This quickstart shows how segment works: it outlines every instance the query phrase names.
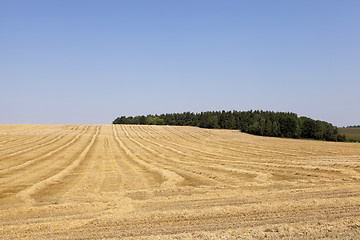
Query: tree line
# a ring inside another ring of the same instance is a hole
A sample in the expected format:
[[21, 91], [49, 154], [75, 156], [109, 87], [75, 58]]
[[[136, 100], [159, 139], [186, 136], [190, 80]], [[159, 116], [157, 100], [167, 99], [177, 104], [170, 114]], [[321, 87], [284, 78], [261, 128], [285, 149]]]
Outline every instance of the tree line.
[[262, 136], [294, 138], [306, 138], [330, 141], [346, 141], [345, 135], [339, 135], [337, 127], [335, 127], [330, 123], [323, 121], [316, 120], [306, 117], [298, 117], [297, 114], [289, 112], [257, 111], [210, 111], [198, 113], [189, 112], [179, 113], [171, 113], [165, 114], [129, 117], [123, 116], [116, 118], [112, 124], [132, 124], [155, 125], [197, 126], [197, 127], [213, 129], [236, 129], [246, 133]]

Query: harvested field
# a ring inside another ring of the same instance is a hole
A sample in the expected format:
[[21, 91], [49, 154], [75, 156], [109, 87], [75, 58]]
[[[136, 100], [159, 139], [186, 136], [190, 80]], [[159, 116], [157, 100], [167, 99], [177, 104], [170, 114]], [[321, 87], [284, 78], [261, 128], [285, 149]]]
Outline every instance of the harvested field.
[[0, 239], [92, 239], [101, 238], [158, 239], [187, 238], [216, 239], [220, 238], [235, 239], [288, 238], [305, 239], [333, 238], [346, 239], [360, 239], [360, 144], [273, 138], [253, 136], [230, 130], [213, 130], [190, 127], [126, 125], [0, 125]]

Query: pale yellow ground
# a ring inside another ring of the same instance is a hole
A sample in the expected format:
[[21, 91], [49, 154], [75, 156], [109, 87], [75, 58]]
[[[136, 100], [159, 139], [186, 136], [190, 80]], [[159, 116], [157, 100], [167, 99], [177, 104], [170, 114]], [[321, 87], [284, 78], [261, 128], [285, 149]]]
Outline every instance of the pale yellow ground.
[[260, 137], [229, 130], [211, 130], [192, 127], [111, 125], [0, 125], [0, 239], [101, 239], [105, 238], [162, 239], [220, 239], [276, 239], [280, 238], [289, 239], [360, 239], [360, 143], [341, 143]]

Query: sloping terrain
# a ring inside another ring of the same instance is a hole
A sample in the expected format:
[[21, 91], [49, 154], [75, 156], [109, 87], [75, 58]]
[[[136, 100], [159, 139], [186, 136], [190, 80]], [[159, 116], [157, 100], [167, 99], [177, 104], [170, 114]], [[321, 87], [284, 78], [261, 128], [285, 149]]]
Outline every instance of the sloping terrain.
[[340, 135], [345, 135], [348, 140], [359, 141], [360, 143], [360, 128], [354, 127], [350, 127], [346, 128], [339, 128], [338, 130]]
[[360, 239], [360, 143], [341, 143], [260, 137], [229, 130], [211, 130], [192, 127], [119, 125], [0, 125], [0, 239], [83, 239], [106, 238], [161, 239], [174, 238], [230, 239], [273, 238], [317, 239], [321, 238]]

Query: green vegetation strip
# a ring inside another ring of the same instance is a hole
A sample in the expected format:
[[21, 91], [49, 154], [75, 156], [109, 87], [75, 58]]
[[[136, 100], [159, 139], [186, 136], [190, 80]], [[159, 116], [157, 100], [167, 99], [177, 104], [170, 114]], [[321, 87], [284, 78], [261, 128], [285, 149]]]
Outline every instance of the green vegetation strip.
[[338, 130], [339, 134], [345, 135], [347, 140], [352, 141], [360, 141], [360, 127], [349, 127], [347, 128], [339, 128]]

